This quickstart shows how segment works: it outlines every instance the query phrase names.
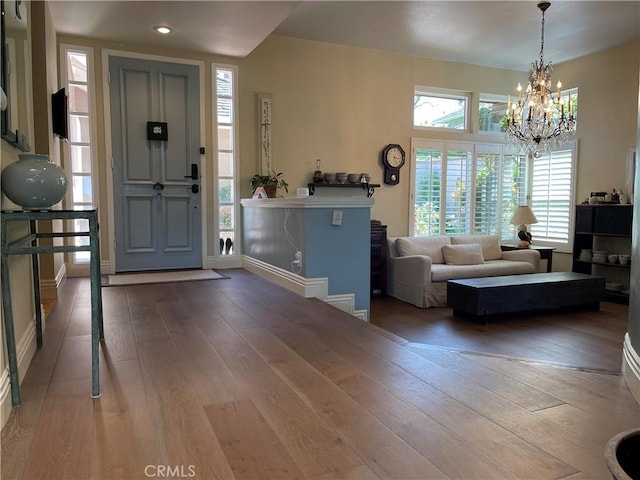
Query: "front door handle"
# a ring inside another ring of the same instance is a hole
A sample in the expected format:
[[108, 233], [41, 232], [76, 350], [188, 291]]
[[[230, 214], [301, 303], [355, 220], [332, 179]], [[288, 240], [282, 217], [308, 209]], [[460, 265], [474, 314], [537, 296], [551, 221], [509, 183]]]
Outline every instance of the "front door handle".
[[154, 190], [155, 190], [157, 195], [160, 196], [161, 196], [161, 192], [165, 187], [162, 183], [158, 182], [156, 182], [153, 186]]
[[186, 176], [184, 176], [184, 178], [188, 178], [193, 180], [197, 180], [198, 178], [198, 166], [196, 163], [192, 163], [191, 166], [191, 174]]

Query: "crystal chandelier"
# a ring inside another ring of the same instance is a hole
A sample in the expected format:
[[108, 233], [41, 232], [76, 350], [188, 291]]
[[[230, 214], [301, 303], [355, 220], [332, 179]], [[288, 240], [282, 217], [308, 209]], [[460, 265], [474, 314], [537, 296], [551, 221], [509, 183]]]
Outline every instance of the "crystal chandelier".
[[541, 2], [537, 5], [542, 13], [542, 24], [541, 45], [539, 59], [532, 63], [529, 75], [529, 83], [524, 93], [519, 83], [517, 89], [517, 98], [512, 104], [509, 96], [507, 104], [507, 111], [506, 138], [507, 144], [516, 147], [518, 151], [523, 151], [536, 157], [543, 153], [547, 153], [565, 143], [575, 132], [576, 125], [572, 101], [570, 93], [566, 103], [561, 97], [561, 83], [557, 82], [557, 91], [555, 95], [551, 88], [551, 74], [553, 69], [550, 61], [546, 66], [543, 59], [544, 39], [544, 13], [550, 7], [550, 2]]

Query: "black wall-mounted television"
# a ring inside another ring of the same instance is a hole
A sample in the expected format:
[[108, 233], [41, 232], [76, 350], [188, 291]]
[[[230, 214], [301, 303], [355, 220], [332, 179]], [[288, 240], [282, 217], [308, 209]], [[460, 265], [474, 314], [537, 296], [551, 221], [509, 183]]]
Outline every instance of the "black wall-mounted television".
[[65, 88], [63, 88], [52, 94], [52, 128], [55, 135], [64, 140], [68, 139], [68, 99]]

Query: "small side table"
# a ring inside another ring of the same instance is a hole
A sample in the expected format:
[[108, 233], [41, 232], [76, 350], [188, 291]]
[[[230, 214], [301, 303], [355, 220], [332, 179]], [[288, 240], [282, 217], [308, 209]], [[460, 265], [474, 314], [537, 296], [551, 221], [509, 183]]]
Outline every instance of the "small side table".
[[[1, 240], [1, 273], [3, 310], [12, 399], [13, 406], [21, 404], [20, 390], [14, 329], [8, 260], [9, 255], [28, 254], [32, 255], [33, 284], [36, 321], [36, 334], [37, 348], [42, 347], [42, 323], [40, 303], [39, 267], [37, 255], [41, 253], [52, 253], [86, 251], [90, 252], [91, 305], [92, 385], [91, 397], [95, 398], [100, 396], [99, 374], [99, 342], [104, 339], [98, 225], [98, 214], [96, 209], [90, 210], [51, 210], [35, 211], [9, 210], [1, 212], [0, 236]], [[37, 233], [36, 220], [57, 220], [65, 220], [83, 219], [88, 221], [88, 231], [79, 232]], [[11, 221], [29, 221], [29, 235], [9, 243], [7, 239], [7, 223]], [[60, 245], [42, 246], [37, 243], [39, 238], [89, 237], [89, 245]]]
[[517, 250], [530, 248], [528, 249], [537, 250], [540, 254], [541, 260], [546, 260], [547, 264], [547, 273], [552, 272], [552, 262], [553, 252], [555, 249], [555, 247], [540, 246], [536, 246], [532, 245], [529, 247], [518, 247], [517, 245], [509, 244], [501, 244], [501, 250], [504, 251]]

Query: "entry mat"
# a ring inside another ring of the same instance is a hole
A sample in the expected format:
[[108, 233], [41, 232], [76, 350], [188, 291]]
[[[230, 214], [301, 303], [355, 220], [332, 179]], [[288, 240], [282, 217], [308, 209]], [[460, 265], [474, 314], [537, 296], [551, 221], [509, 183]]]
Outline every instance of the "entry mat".
[[145, 272], [125, 274], [107, 275], [102, 277], [102, 286], [118, 286], [175, 282], [224, 279], [228, 278], [212, 270], [173, 270], [171, 271]]

